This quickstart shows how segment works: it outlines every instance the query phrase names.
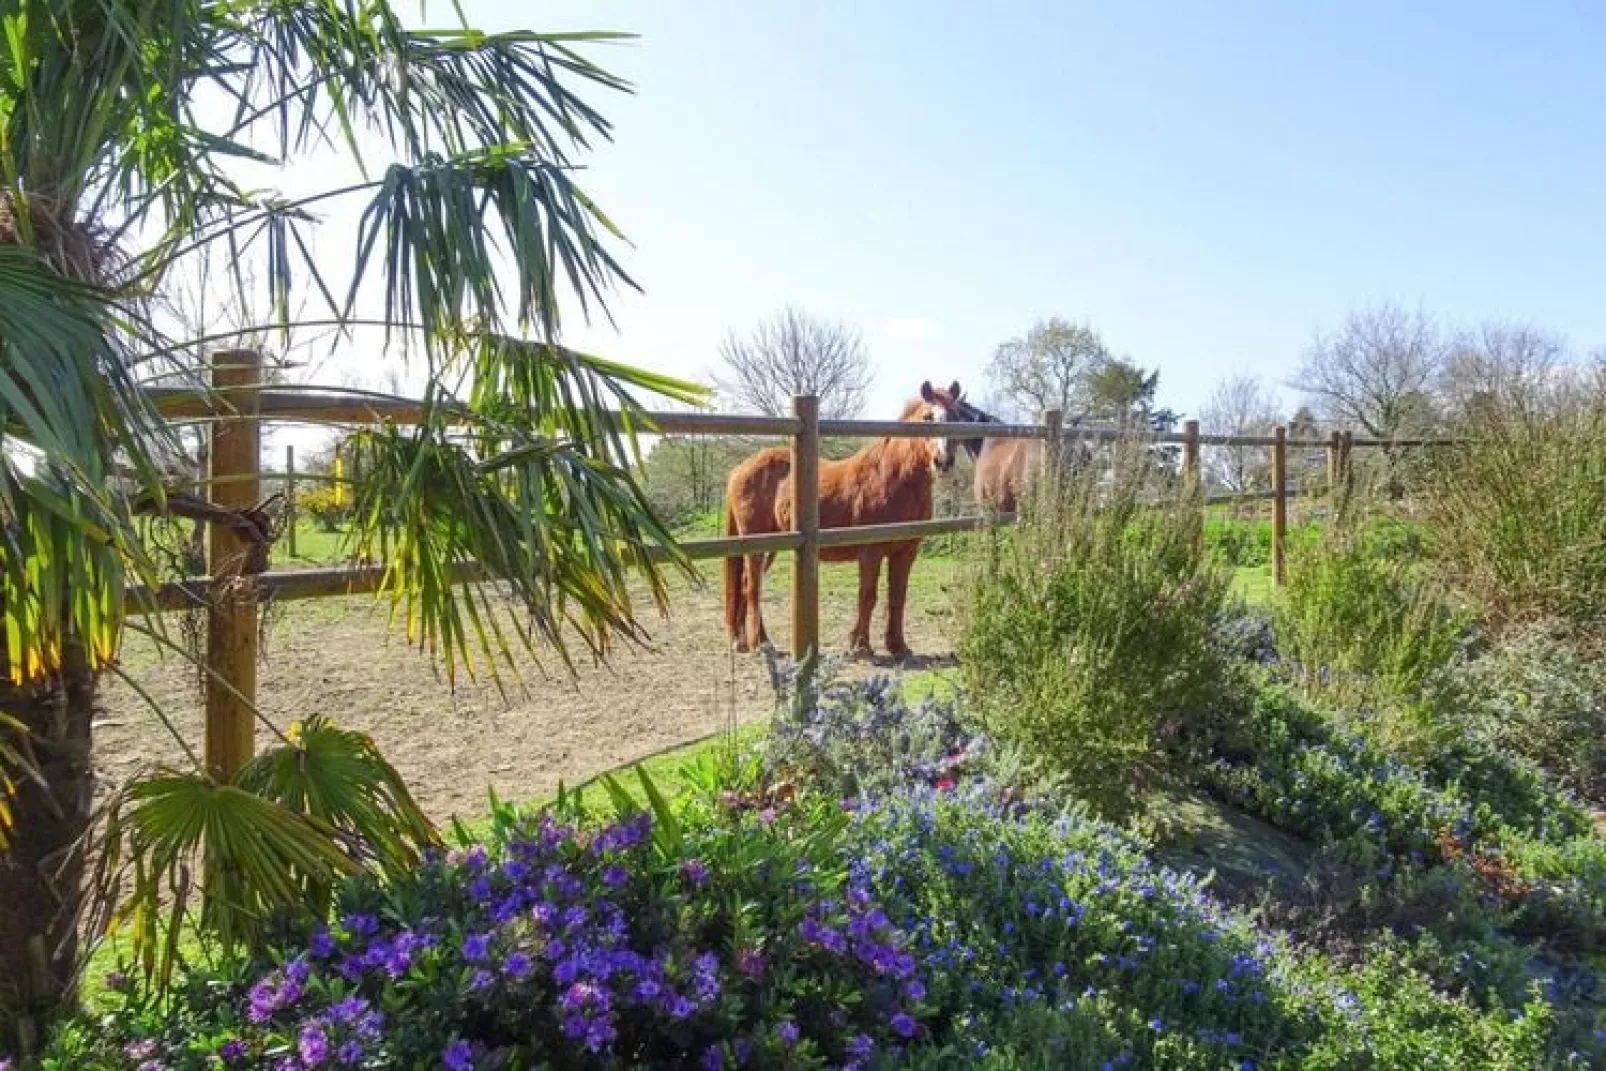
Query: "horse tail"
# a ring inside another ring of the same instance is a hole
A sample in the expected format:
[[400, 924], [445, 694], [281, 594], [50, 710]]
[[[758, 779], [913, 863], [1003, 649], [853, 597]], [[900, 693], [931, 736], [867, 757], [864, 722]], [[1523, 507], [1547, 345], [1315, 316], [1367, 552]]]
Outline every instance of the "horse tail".
[[[744, 609], [743, 602], [743, 579], [744, 557], [739, 554], [724, 557], [723, 572], [725, 620], [728, 635], [733, 639], [740, 640]], [[725, 506], [725, 520], [724, 531], [727, 536], [740, 535], [732, 502], [727, 498]]]

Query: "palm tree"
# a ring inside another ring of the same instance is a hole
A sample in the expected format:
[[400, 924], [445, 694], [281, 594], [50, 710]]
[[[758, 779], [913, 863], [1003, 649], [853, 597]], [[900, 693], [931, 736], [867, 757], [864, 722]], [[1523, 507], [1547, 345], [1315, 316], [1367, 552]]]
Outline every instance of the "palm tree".
[[[476, 655], [484, 666], [520, 643], [564, 651], [565, 632], [604, 652], [612, 638], [638, 634], [626, 574], [638, 569], [661, 607], [665, 576], [648, 551], [667, 547], [670, 566], [685, 566], [633, 479], [639, 390], [696, 402], [698, 387], [575, 352], [559, 345], [560, 305], [596, 309], [627, 276], [609, 249], [619, 232], [575, 183], [571, 156], [611, 129], [583, 93], [629, 89], [584, 54], [609, 35], [410, 30], [384, 0], [12, 0], [0, 14], [0, 496], [0, 832], [10, 831], [0, 862], [0, 1052], [33, 1047], [41, 1018], [71, 990], [93, 800], [91, 708], [99, 675], [116, 669], [125, 583], [158, 579], [154, 558], [133, 519], [136, 508], [164, 509], [160, 462], [176, 445], [147, 388], [158, 378], [204, 388], [205, 337], [185, 337], [158, 312], [165, 285], [210, 249], [241, 266], [230, 285], [259, 287], [277, 333], [383, 325], [386, 353], [413, 353], [427, 375], [421, 425], [368, 429], [355, 520], [357, 549], [386, 555], [389, 591], [413, 634], [454, 668]], [[227, 784], [198, 769], [170, 771], [133, 791], [113, 832], [143, 855], [140, 886], [155, 903], [155, 873], [176, 879], [199, 840], [223, 852], [230, 823], [250, 823], [257, 855], [232, 859], [231, 881], [257, 880], [252, 907], [272, 909], [336, 872], [339, 856], [306, 838], [339, 823], [297, 822], [306, 794], [284, 782], [289, 766], [270, 756]], [[285, 197], [247, 187], [244, 178], [332, 150], [360, 161], [370, 178], [310, 196]], [[343, 199], [362, 206], [349, 271], [339, 276], [310, 252], [321, 212]], [[382, 782], [348, 796], [347, 818], [389, 807], [379, 851], [411, 822], [404, 788]], [[459, 559], [477, 558], [498, 583], [457, 589], [442, 580]], [[291, 743], [339, 750], [357, 765], [372, 758], [318, 724]], [[521, 614], [497, 617], [491, 599], [510, 598]], [[156, 617], [129, 623], [162, 636]]]

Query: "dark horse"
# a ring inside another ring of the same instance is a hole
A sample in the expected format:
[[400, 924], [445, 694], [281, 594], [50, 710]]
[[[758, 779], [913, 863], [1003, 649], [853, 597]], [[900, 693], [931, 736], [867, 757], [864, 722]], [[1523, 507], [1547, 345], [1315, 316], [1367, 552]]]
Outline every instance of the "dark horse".
[[[819, 522], [822, 529], [931, 519], [933, 512], [933, 487], [936, 474], [951, 469], [954, 454], [947, 438], [884, 438], [868, 444], [846, 460], [819, 462]], [[904, 639], [903, 620], [909, 576], [921, 542], [919, 538], [892, 543], [821, 549], [823, 561], [858, 561], [859, 571], [857, 618], [849, 639], [850, 652], [858, 658], [872, 654], [869, 633], [883, 558], [888, 561], [888, 615], [885, 646], [899, 660], [911, 654]], [[730, 474], [726, 491], [725, 534], [750, 535], [788, 531], [792, 528], [789, 449], [771, 446], [742, 461]], [[774, 554], [726, 558], [724, 572], [725, 624], [740, 652], [768, 642], [761, 611], [762, 578]], [[955, 382], [947, 389], [935, 388], [923, 382], [919, 398], [909, 401], [899, 419], [905, 422], [962, 420], [959, 383]]]

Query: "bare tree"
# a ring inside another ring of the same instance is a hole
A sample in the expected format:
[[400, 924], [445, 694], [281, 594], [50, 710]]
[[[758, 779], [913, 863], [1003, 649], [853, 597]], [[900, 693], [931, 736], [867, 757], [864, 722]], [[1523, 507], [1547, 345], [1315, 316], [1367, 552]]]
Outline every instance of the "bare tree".
[[1490, 404], [1520, 404], [1555, 379], [1558, 370], [1567, 363], [1566, 345], [1561, 338], [1530, 325], [1498, 322], [1490, 322], [1456, 336], [1439, 379], [1439, 393], [1452, 420], [1476, 420], [1479, 410]]
[[1089, 374], [1111, 363], [1112, 358], [1098, 332], [1089, 325], [1068, 322], [1056, 317], [1036, 323], [1024, 336], [999, 344], [988, 369], [992, 388], [1028, 418], [1045, 409], [1060, 409], [1070, 420], [1081, 416], [1087, 406], [1086, 393]]
[[828, 419], [850, 418], [861, 414], [872, 378], [867, 352], [858, 333], [843, 323], [816, 320], [797, 308], [788, 306], [768, 321], [762, 322], [746, 337], [729, 334], [719, 350], [731, 378], [718, 380], [719, 388], [740, 407], [776, 417], [789, 414], [791, 395], [812, 393], [820, 399], [821, 416]]
[[[1217, 386], [1200, 414], [1201, 430], [1208, 434], [1236, 436], [1268, 435], [1278, 422], [1280, 414], [1277, 403], [1261, 380], [1255, 376], [1240, 375], [1228, 379]], [[1233, 492], [1245, 492], [1263, 483], [1270, 466], [1270, 456], [1267, 448], [1248, 446], [1213, 446], [1205, 449], [1204, 460], [1208, 479], [1215, 485]]]
[[1336, 333], [1316, 338], [1293, 385], [1307, 392], [1320, 414], [1335, 423], [1355, 428], [1375, 438], [1392, 438], [1425, 430], [1435, 422], [1433, 391], [1446, 358], [1446, 349], [1436, 325], [1421, 311], [1410, 312], [1394, 304], [1388, 303], [1352, 312]]

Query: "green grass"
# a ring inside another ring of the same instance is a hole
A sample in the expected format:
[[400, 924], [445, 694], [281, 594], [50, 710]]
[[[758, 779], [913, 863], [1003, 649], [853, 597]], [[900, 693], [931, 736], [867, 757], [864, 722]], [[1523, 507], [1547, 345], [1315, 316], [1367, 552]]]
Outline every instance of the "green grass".
[[345, 542], [347, 536], [342, 532], [327, 532], [309, 519], [302, 518], [297, 520], [295, 532], [296, 554], [290, 554], [290, 532], [282, 533], [273, 546], [272, 565], [280, 567], [291, 565], [333, 565], [344, 561], [350, 550]]
[[1262, 606], [1271, 604], [1275, 594], [1271, 566], [1250, 566], [1237, 568], [1233, 572], [1230, 590], [1232, 595], [1251, 605]]

